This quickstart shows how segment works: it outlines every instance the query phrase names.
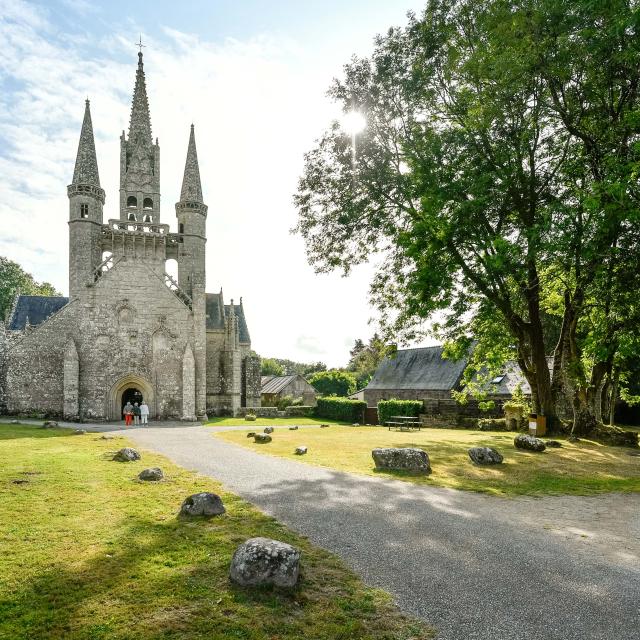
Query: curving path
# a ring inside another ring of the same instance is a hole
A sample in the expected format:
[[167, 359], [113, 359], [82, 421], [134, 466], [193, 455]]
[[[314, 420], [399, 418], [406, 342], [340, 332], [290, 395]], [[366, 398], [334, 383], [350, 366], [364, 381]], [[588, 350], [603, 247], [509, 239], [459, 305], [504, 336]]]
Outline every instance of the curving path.
[[128, 430], [126, 435], [143, 447], [163, 454], [182, 466], [210, 476], [319, 545], [337, 553], [369, 583], [391, 592], [403, 610], [424, 619], [438, 629], [439, 640], [640, 640], [640, 495], [613, 494], [591, 497], [561, 497], [504, 499], [468, 492], [412, 485], [399, 481], [353, 475], [252, 452], [213, 437], [213, 428], [178, 426]]

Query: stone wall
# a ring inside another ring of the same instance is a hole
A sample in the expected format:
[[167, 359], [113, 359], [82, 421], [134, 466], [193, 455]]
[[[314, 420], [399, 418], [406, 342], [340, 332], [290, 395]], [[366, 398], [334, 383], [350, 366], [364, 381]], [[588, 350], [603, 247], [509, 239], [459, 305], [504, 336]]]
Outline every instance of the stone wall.
[[85, 292], [39, 326], [24, 332], [9, 349], [7, 374], [8, 410], [12, 413], [42, 412], [51, 415], [62, 415], [64, 411], [64, 355], [69, 339], [74, 341], [79, 361], [79, 415], [81, 419], [119, 419], [120, 408], [117, 404], [117, 394], [127, 386], [140, 388], [148, 403], [153, 417], [182, 418], [182, 390], [183, 358], [187, 345], [193, 341], [193, 317], [188, 307], [172, 293], [156, 275], [144, 265], [124, 259]]

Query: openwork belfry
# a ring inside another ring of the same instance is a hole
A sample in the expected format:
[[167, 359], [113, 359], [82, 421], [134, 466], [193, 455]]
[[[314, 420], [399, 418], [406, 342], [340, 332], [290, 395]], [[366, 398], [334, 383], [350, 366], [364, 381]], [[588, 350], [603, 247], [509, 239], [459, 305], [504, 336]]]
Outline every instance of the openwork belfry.
[[[72, 183], [67, 188], [69, 203], [69, 297], [17, 296], [7, 320], [0, 328], [0, 408], [14, 414], [39, 413], [75, 419], [120, 419], [124, 403], [146, 401], [153, 417], [190, 420], [206, 418], [207, 414], [234, 413], [241, 407], [260, 405], [260, 362], [252, 353], [243, 304], [225, 303], [222, 293], [206, 294], [206, 224], [208, 209], [203, 199], [194, 128], [191, 124], [180, 199], [175, 206], [177, 233], [161, 221], [160, 190], [160, 145], [153, 139], [142, 53], [139, 52], [128, 134], [123, 131], [120, 140], [120, 190], [116, 216], [104, 221], [105, 191], [101, 189], [89, 100], [86, 104]], [[167, 273], [167, 260], [177, 261], [177, 280]]]

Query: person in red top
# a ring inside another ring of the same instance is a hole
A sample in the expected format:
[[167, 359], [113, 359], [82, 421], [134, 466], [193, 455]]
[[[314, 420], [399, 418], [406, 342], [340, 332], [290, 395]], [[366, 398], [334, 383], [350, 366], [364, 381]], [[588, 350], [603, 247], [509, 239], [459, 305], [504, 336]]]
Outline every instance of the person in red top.
[[125, 420], [125, 425], [127, 426], [131, 426], [132, 422], [133, 414], [133, 407], [130, 402], [127, 402], [123, 409], [123, 413]]

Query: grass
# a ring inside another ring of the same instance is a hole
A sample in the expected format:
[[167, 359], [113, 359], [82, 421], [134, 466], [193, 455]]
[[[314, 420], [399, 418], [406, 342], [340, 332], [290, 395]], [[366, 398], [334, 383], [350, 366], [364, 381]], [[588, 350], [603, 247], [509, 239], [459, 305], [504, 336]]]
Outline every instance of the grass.
[[[422, 624], [404, 617], [392, 603], [389, 595], [365, 586], [338, 558], [316, 547], [234, 495], [222, 491], [218, 483], [171, 464], [167, 459], [143, 452], [143, 460], [133, 463], [110, 462], [109, 454], [128, 443], [126, 439], [102, 440], [94, 434], [75, 436], [67, 429], [42, 430], [32, 427], [0, 424], [0, 639], [5, 640], [49, 639], [84, 640], [217, 639], [276, 640], [344, 638], [377, 639], [425, 639], [433, 636]], [[302, 550], [301, 584], [294, 590], [247, 590], [232, 586], [227, 578], [230, 559], [237, 545], [258, 534], [294, 544]], [[204, 489], [221, 494], [228, 513], [212, 520], [180, 521], [175, 516], [184, 497]], [[140, 469], [161, 465], [168, 479], [159, 483], [142, 483], [136, 479]]]
[[[609, 492], [640, 492], [640, 458], [628, 455], [631, 450], [582, 440], [578, 443], [562, 442], [562, 449], [547, 449], [543, 454], [516, 450], [513, 444], [515, 433], [486, 432], [446, 429], [426, 429], [419, 432], [397, 432], [378, 427], [332, 427], [327, 429], [312, 429], [296, 431], [276, 430], [270, 444], [256, 444], [242, 431], [219, 432], [214, 436], [261, 452], [352, 473], [400, 478], [409, 482], [483, 492], [502, 496], [564, 494], [588, 495]], [[415, 447], [423, 449], [429, 454], [432, 470], [431, 476], [413, 476], [396, 472], [377, 472], [370, 451], [378, 447]], [[504, 455], [504, 464], [488, 467], [475, 466], [470, 461], [466, 450], [473, 446], [491, 446]], [[306, 444], [309, 452], [303, 456], [295, 456], [294, 448]]]
[[302, 417], [288, 418], [257, 418], [256, 421], [247, 421], [241, 417], [234, 418], [232, 417], [217, 417], [209, 420], [205, 426], [246, 426], [250, 431], [256, 427], [275, 426], [293, 426], [298, 425], [303, 426], [327, 424], [338, 425], [345, 425], [346, 423], [334, 420], [309, 417], [309, 418]]

